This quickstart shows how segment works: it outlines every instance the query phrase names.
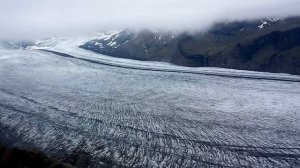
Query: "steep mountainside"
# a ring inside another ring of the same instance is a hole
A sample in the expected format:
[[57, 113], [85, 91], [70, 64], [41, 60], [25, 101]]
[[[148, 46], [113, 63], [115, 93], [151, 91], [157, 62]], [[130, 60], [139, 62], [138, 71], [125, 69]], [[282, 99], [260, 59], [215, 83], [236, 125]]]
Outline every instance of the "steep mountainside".
[[23, 150], [15, 148], [8, 148], [0, 144], [0, 167], [5, 168], [74, 168], [74, 167], [68, 164], [63, 163], [55, 159], [49, 158], [41, 152], [36, 150]]
[[191, 34], [187, 33], [177, 34], [154, 32], [146, 30], [138, 33], [133, 33], [129, 31], [123, 31], [105, 34], [96, 39], [92, 40], [81, 46], [82, 48], [94, 51], [103, 54], [117, 57], [141, 60], [149, 60], [169, 62], [179, 65], [195, 67], [206, 66], [240, 69], [260, 71], [277, 72], [296, 74], [300, 74], [300, 18], [295, 18], [281, 19], [272, 18], [255, 21], [251, 21], [224, 23], [217, 24], [208, 32]]

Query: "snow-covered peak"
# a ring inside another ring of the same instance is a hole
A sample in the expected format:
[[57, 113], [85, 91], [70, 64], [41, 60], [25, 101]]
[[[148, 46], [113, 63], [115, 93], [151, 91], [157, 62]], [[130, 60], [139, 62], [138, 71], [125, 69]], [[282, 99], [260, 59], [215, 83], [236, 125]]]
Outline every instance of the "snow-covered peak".
[[100, 48], [104, 48], [105, 46], [109, 46], [113, 48], [117, 48], [120, 44], [124, 44], [126, 41], [119, 40], [121, 37], [121, 39], [125, 37], [130, 35], [131, 34], [124, 30], [120, 30], [116, 31], [112, 31], [104, 33], [98, 34], [97, 36], [93, 41], [94, 45], [99, 47]]
[[97, 34], [97, 39], [108, 40], [113, 38], [114, 37], [119, 35], [123, 30], [116, 30], [114, 31], [108, 31], [110, 32], [101, 33]]
[[268, 19], [263, 19], [260, 21], [260, 25], [258, 27], [259, 29], [263, 29], [263, 28], [271, 26], [272, 24], [279, 21], [281, 19], [277, 18], [266, 18]]

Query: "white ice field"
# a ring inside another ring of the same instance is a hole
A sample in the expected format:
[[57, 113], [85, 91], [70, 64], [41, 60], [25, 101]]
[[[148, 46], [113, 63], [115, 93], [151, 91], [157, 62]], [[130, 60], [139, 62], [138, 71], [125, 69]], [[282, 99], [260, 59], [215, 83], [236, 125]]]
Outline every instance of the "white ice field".
[[88, 165], [92, 167], [110, 166], [145, 167], [250, 167], [295, 167], [300, 166], [300, 76], [209, 68], [186, 68], [165, 63], [136, 61], [115, 58], [93, 53], [77, 47], [87, 39], [67, 39], [61, 38], [44, 41], [26, 50], [0, 50], [0, 113], [1, 141], [15, 141], [17, 146], [35, 147], [54, 157], [62, 158], [75, 153], [88, 155]]

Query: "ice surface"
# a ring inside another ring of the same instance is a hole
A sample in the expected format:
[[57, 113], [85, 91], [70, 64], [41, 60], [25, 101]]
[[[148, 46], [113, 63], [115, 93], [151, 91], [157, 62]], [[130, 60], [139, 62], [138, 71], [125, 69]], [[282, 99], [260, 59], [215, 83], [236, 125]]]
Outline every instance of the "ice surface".
[[259, 72], [248, 71], [228, 69], [218, 68], [205, 67], [195, 68], [185, 67], [174, 65], [167, 63], [147, 61], [140, 61], [127, 59], [117, 58], [95, 53], [91, 51], [80, 48], [78, 46], [82, 45], [87, 42], [98, 37], [84, 37], [78, 38], [52, 38], [39, 43], [37, 46], [34, 46], [30, 49], [40, 49], [58, 52], [68, 54], [74, 57], [81, 59], [81, 58], [99, 62], [100, 63], [109, 64], [115, 66], [119, 66], [123, 67], [144, 69], [151, 70], [177, 71], [189, 73], [209, 74], [229, 76], [238, 77], [247, 77], [269, 79], [291, 80], [295, 80], [300, 81], [300, 77], [292, 75], [284, 74], [275, 74], [271, 73]]
[[[96, 167], [110, 163], [121, 166], [138, 167], [219, 167], [225, 166], [240, 167], [296, 167], [300, 165], [300, 87], [299, 76], [231, 70], [215, 68], [187, 68], [164, 63], [136, 61], [109, 57], [96, 54], [77, 47], [89, 39], [83, 38], [53, 38], [41, 42], [30, 50], [0, 50], [0, 123], [2, 135], [14, 135], [23, 141], [48, 153], [59, 156], [71, 153], [79, 148], [89, 154], [92, 158], [89, 166]], [[37, 49], [43, 49], [59, 52], [55, 54]]]

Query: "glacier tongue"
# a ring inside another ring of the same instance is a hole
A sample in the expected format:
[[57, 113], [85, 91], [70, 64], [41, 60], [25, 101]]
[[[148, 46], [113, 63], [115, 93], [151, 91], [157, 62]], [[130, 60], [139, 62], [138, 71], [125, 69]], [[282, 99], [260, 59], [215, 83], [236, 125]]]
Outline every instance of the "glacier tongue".
[[12, 136], [22, 142], [38, 148], [51, 155], [61, 158], [75, 157], [87, 159], [86, 167], [116, 166], [139, 167], [248, 167], [295, 167], [300, 165], [300, 103], [300, 89], [299, 76], [231, 70], [215, 68], [187, 68], [164, 63], [150, 62], [143, 62], [109, 57], [97, 54], [78, 48], [80, 44], [90, 39], [82, 36], [82, 38], [54, 38], [38, 42], [39, 44], [27, 50], [0, 50], [0, 125], [2, 135]]

